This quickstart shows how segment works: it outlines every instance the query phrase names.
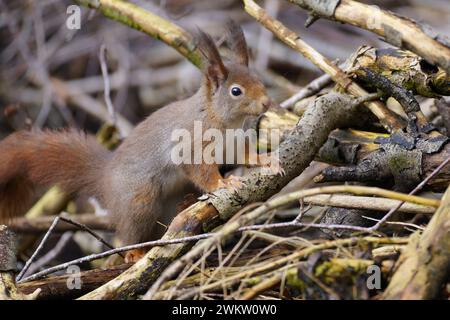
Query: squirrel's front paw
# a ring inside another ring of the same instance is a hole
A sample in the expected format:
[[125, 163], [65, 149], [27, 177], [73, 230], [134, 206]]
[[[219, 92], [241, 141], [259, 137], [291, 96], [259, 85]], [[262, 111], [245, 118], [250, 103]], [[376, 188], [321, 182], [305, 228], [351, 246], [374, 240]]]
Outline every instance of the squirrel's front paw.
[[241, 178], [236, 176], [230, 175], [229, 177], [222, 179], [219, 180], [219, 188], [225, 188], [232, 192], [236, 192], [244, 186], [245, 184]]
[[148, 251], [145, 249], [135, 249], [133, 250], [127, 251], [125, 257], [125, 263], [134, 263], [141, 259], [146, 253]]

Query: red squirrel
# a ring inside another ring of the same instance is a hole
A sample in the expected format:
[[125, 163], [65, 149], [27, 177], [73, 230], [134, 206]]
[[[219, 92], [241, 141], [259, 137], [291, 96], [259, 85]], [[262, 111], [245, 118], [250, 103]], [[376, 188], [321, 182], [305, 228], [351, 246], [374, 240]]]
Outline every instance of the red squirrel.
[[68, 193], [81, 193], [95, 197], [110, 213], [119, 239], [125, 244], [132, 244], [154, 239], [153, 230], [157, 221], [164, 213], [164, 203], [175, 191], [188, 183], [192, 183], [202, 191], [210, 192], [222, 186], [231, 186], [237, 182], [233, 179], [224, 179], [220, 173], [218, 164], [174, 164], [170, 157], [173, 144], [171, 134], [174, 129], [185, 129], [192, 133], [195, 121], [201, 121], [204, 130], [214, 127], [222, 132], [226, 129], [241, 127], [246, 117], [259, 115], [265, 112], [272, 103], [262, 83], [248, 68], [248, 51], [243, 32], [239, 26], [229, 23], [228, 42], [233, 58], [224, 63], [214, 42], [210, 36], [200, 31], [198, 37], [198, 47], [203, 59], [202, 67], [203, 79], [200, 87], [194, 95], [186, 99], [172, 103], [156, 111], [138, 125], [115, 151], [109, 151], [98, 144], [94, 137], [78, 132], [74, 129], [63, 131], [20, 131], [12, 134], [0, 142], [0, 218], [20, 214], [29, 201], [34, 185], [57, 184]]

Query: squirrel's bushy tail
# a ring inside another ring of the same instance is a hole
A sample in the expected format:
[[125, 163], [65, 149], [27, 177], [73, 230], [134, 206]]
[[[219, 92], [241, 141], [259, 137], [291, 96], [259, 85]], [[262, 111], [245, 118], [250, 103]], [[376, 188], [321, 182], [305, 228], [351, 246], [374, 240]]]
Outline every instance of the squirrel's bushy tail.
[[45, 185], [58, 184], [65, 192], [74, 193], [82, 191], [89, 195], [100, 196], [98, 188], [102, 174], [102, 168], [104, 168], [110, 152], [96, 141], [94, 137], [73, 130], [59, 131], [37, 131], [20, 131], [12, 134], [0, 142], [0, 221], [23, 213], [29, 207], [34, 185]]

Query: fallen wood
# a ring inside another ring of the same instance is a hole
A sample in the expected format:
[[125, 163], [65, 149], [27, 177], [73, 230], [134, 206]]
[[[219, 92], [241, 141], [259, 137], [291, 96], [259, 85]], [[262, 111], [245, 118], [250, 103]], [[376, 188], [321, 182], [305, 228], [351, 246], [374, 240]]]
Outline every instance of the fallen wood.
[[68, 287], [68, 282], [72, 280], [73, 276], [72, 274], [49, 277], [45, 279], [26, 282], [18, 284], [18, 290], [24, 294], [29, 294], [40, 288], [40, 292], [38, 298], [39, 300], [48, 299], [74, 299], [84, 294], [97, 288], [120, 274], [131, 266], [131, 264], [123, 264], [106, 269], [95, 269], [81, 272], [76, 276], [79, 276], [80, 285], [80, 289]]
[[[401, 244], [405, 243], [405, 239], [401, 238], [389, 238], [365, 237], [357, 238], [352, 238], [340, 239], [320, 242], [314, 245], [303, 247], [286, 256], [279, 256], [274, 259], [258, 265], [252, 268], [245, 269], [240, 272], [233, 273], [225, 277], [221, 277], [218, 281], [212, 282], [206, 285], [190, 289], [186, 292], [169, 289], [169, 297], [180, 299], [191, 299], [197, 295], [204, 292], [222, 289], [224, 284], [228, 287], [241, 283], [246, 279], [251, 281], [246, 284], [259, 283], [264, 272], [268, 272], [277, 275], [278, 281], [285, 275], [285, 271], [292, 268], [292, 264], [299, 260], [305, 259], [324, 250], [337, 247], [350, 247], [356, 245], [370, 244], [377, 247], [383, 244], [393, 244], [391, 243]], [[158, 299], [167, 298], [167, 296], [161, 296], [164, 292], [155, 292], [153, 298]], [[168, 281], [161, 288], [172, 282]]]
[[29, 292], [29, 295], [21, 293], [17, 288], [15, 283], [16, 259], [16, 238], [13, 232], [9, 230], [7, 226], [3, 225], [0, 225], [0, 300], [34, 300], [39, 293], [39, 290], [34, 290]]
[[[316, 155], [315, 160], [341, 166], [330, 166], [315, 178], [315, 182], [326, 182], [349, 181], [385, 183], [394, 177], [403, 184], [408, 181], [398, 174], [400, 170], [394, 166], [402, 162], [393, 159], [403, 158], [410, 161], [414, 159], [414, 152], [404, 152], [400, 149], [391, 149], [387, 153], [382, 149], [387, 144], [383, 143], [392, 137], [383, 133], [376, 133], [349, 129], [347, 130], [336, 130], [331, 133], [328, 139]], [[426, 152], [419, 154], [420, 150], [416, 152], [416, 161], [410, 162], [414, 165], [409, 165], [414, 171], [416, 182], [427, 176], [437, 168], [444, 160], [450, 156], [450, 146], [447, 142], [430, 153]], [[276, 128], [286, 132], [294, 126], [299, 117], [291, 112], [285, 111], [281, 113], [267, 112], [259, 122], [259, 128], [268, 130]], [[450, 175], [450, 167], [444, 167], [427, 185], [434, 190], [443, 192], [447, 188]], [[267, 145], [267, 141], [263, 140], [258, 143], [263, 146]], [[430, 140], [438, 141], [433, 136]], [[410, 184], [415, 184], [411, 179]], [[446, 138], [442, 137], [444, 143]]]
[[427, 226], [422, 234], [416, 233], [411, 235], [409, 243], [404, 249], [396, 264], [396, 270], [387, 288], [382, 295], [383, 299], [432, 299], [437, 297], [444, 284], [446, 279], [450, 276], [450, 188], [448, 188], [442, 199], [442, 203]]
[[[43, 217], [31, 218], [23, 217], [14, 219], [7, 223], [8, 227], [16, 233], [27, 234], [33, 234], [46, 232], [52, 224], [57, 216], [41, 216]], [[72, 220], [88, 227], [94, 230], [108, 231], [112, 229], [107, 216], [97, 216], [93, 214], [79, 214], [71, 216]], [[61, 232], [78, 230], [80, 229], [76, 226], [62, 222], [55, 227], [54, 231]]]
[[[315, 178], [315, 182], [331, 182], [346, 181], [367, 182], [384, 183], [391, 181], [405, 190], [418, 182], [435, 170], [442, 162], [450, 156], [450, 144], [446, 143], [443, 147], [432, 153], [426, 153], [419, 149], [407, 150], [383, 143], [375, 145], [377, 149], [373, 149], [371, 153], [367, 154], [361, 149], [361, 154], [356, 154], [355, 160], [355, 164], [351, 163], [346, 166], [331, 166], [322, 171], [320, 175]], [[428, 183], [428, 187], [441, 192], [445, 190], [448, 185], [450, 174], [450, 167], [444, 167], [433, 180]], [[334, 147], [343, 152], [352, 152], [349, 148], [345, 148], [345, 143], [339, 148], [339, 138], [334, 140]]]
[[[314, 205], [359, 209], [363, 208], [367, 210], [388, 211], [400, 203], [401, 201], [383, 198], [373, 197], [367, 197], [343, 195], [328, 195], [327, 194], [312, 196], [303, 198], [303, 203]], [[404, 203], [397, 211], [415, 214], [431, 214], [435, 212], [436, 208], [418, 205], [410, 203]]]
[[[358, 75], [363, 74], [366, 68], [378, 74], [382, 74], [386, 78], [394, 84], [406, 90], [411, 90], [413, 94], [418, 94], [427, 97], [438, 97], [441, 95], [450, 95], [450, 73], [446, 72], [442, 69], [430, 64], [421, 57], [409, 51], [393, 48], [375, 48], [368, 46], [361, 46], [347, 61], [347, 70]], [[366, 83], [371, 87], [370, 83]]]

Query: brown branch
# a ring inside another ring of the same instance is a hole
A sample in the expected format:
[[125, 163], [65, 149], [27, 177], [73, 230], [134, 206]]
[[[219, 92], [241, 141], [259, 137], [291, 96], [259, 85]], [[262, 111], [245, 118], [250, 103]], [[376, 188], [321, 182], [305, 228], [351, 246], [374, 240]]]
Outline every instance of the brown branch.
[[343, 23], [347, 23], [372, 32], [382, 37], [388, 42], [397, 47], [408, 49], [423, 57], [430, 62], [436, 64], [444, 69], [450, 75], [450, 47], [448, 39], [434, 33], [429, 26], [423, 26], [412, 20], [381, 9], [377, 7], [351, 0], [329, 1], [295, 0], [288, 0], [311, 12], [314, 16], [338, 21]]
[[123, 264], [106, 269], [97, 269], [81, 272], [79, 274], [79, 278], [81, 286], [80, 289], [71, 289], [66, 285], [73, 275], [67, 275], [55, 276], [40, 280], [36, 280], [18, 284], [19, 291], [25, 294], [31, 293], [40, 288], [38, 299], [58, 298], [59, 299], [74, 299], [88, 292], [97, 288], [120, 274], [131, 266], [131, 264]]
[[191, 35], [183, 29], [167, 20], [160, 17], [134, 4], [120, 0], [75, 0], [75, 2], [83, 6], [96, 9], [107, 17], [120, 22], [133, 28], [143, 32], [157, 39], [162, 41], [175, 49], [195, 65], [200, 66], [202, 60]]
[[394, 84], [407, 90], [411, 90], [414, 94], [418, 94], [427, 97], [438, 97], [441, 95], [450, 95], [450, 75], [442, 69], [430, 64], [417, 55], [409, 51], [393, 48], [381, 49], [363, 45], [347, 60], [348, 66], [348, 71], [360, 75], [367, 68], [374, 72], [382, 75]]
[[[178, 257], [192, 246], [192, 244], [183, 243], [167, 246], [153, 248], [141, 259], [126, 271], [111, 281], [81, 297], [82, 300], [101, 299], [126, 299], [135, 298], [139, 293], [143, 293], [148, 287], [172, 261]], [[217, 212], [213, 206], [204, 201], [202, 201], [188, 208], [176, 216], [170, 225], [162, 240], [175, 238], [183, 236], [199, 234], [202, 230], [203, 223], [214, 220], [217, 216]]]
[[436, 298], [441, 287], [450, 274], [450, 188], [448, 188], [442, 199], [442, 203], [425, 229], [422, 235], [415, 233], [410, 237], [410, 241], [397, 262], [396, 271], [383, 295], [383, 299], [410, 299], [419, 300]]
[[14, 233], [9, 230], [7, 226], [3, 225], [0, 225], [0, 300], [28, 300], [35, 299], [39, 292], [39, 290], [34, 291], [29, 295], [22, 294], [17, 288], [15, 282], [14, 272], [16, 269], [16, 247], [17, 241]]
[[113, 250], [113, 246], [110, 244], [97, 234], [86, 226], [61, 216], [57, 216], [54, 220], [49, 228], [38, 246], [33, 254], [22, 269], [17, 277], [17, 281], [23, 281], [22, 278], [26, 273], [28, 269], [34, 261], [39, 253], [42, 249], [44, 245], [48, 238], [54, 230], [57, 225], [59, 221], [63, 221], [67, 223], [75, 226], [82, 230], [87, 232], [100, 242]]
[[[336, 207], [357, 209], [361, 209], [383, 211], [387, 211], [399, 204], [400, 201], [390, 199], [375, 197], [367, 197], [344, 195], [328, 195], [324, 194], [322, 195], [318, 195], [307, 197], [303, 199], [303, 203], [314, 205]], [[436, 209], [432, 207], [417, 205], [409, 203], [406, 203], [400, 207], [399, 212], [405, 212], [415, 214], [419, 213], [424, 214], [430, 214], [434, 213]]]
[[[17, 233], [27, 234], [32, 233], [32, 234], [41, 233], [47, 231], [54, 220], [55, 220], [56, 216], [44, 216], [40, 217], [34, 218], [29, 218], [23, 217], [14, 219], [7, 223], [10, 229]], [[81, 224], [85, 225], [91, 229], [98, 230], [111, 230], [111, 225], [110, 225], [108, 217], [97, 216], [93, 214], [78, 214], [70, 218], [73, 219], [72, 220]], [[54, 231], [59, 232], [71, 231], [75, 230], [79, 230], [79, 228], [72, 224], [58, 224]]]

